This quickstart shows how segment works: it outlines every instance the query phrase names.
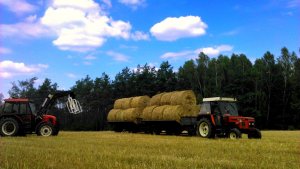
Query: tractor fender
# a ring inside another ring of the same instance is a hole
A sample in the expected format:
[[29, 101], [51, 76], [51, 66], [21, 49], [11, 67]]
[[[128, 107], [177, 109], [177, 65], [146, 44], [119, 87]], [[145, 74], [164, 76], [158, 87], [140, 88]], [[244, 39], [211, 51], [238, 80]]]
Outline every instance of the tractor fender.
[[210, 121], [214, 127], [215, 125], [216, 127], [215, 119], [214, 121], [214, 116], [211, 114], [202, 114], [204, 115], [200, 115], [197, 117], [197, 121], [198, 121], [203, 118], [205, 118], [209, 120], [210, 120]]
[[19, 124], [20, 125], [22, 125], [22, 121], [18, 116], [12, 115], [2, 115], [1, 117], [0, 115], [0, 120], [7, 118], [12, 118], [16, 120]]

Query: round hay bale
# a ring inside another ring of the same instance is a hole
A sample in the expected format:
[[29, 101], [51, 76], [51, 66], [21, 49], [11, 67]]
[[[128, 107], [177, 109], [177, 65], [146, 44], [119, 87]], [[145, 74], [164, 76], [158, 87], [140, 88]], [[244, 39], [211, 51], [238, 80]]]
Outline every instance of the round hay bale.
[[181, 116], [179, 115], [184, 113], [184, 109], [183, 106], [179, 105], [175, 105], [177, 106], [167, 106], [164, 111], [163, 114], [163, 120], [170, 121], [180, 121]]
[[109, 111], [107, 118], [108, 121], [116, 121], [116, 114], [121, 110], [119, 109], [113, 109]]
[[163, 105], [170, 105], [171, 103], [171, 96], [175, 93], [177, 92], [170, 92], [168, 93], [164, 93], [161, 97], [160, 104]]
[[171, 99], [171, 105], [196, 105], [196, 97], [193, 91], [191, 90], [184, 90], [186, 91], [181, 91], [175, 92], [172, 95], [170, 101]]
[[149, 105], [152, 106], [157, 105], [158, 106], [162, 105], [160, 104], [161, 102], [161, 98], [164, 93], [159, 93], [161, 94], [154, 95], [150, 100], [150, 101]]
[[182, 117], [195, 117], [199, 114], [200, 108], [200, 106], [198, 105], [185, 105], [183, 106], [184, 112], [181, 114], [179, 115]]
[[119, 110], [121, 111], [117, 111], [116, 114], [116, 120], [114, 121], [124, 121], [124, 116], [123, 118], [124, 114], [124, 110]]
[[143, 120], [152, 120], [152, 113], [155, 108], [159, 106], [149, 106], [145, 108], [144, 109], [142, 115]]
[[123, 98], [122, 101], [121, 106], [122, 104], [121, 108], [122, 106], [122, 109], [127, 109], [131, 108], [130, 104], [131, 105], [132, 98]]
[[167, 105], [163, 105], [165, 106], [160, 106], [153, 109], [152, 116], [152, 120], [163, 120], [163, 113], [164, 111], [167, 107]]
[[137, 120], [137, 118], [140, 118], [140, 113], [141, 115], [142, 109], [140, 108], [128, 108], [130, 109], [123, 110], [123, 114], [124, 112], [123, 117], [124, 121], [131, 122], [133, 122]]
[[131, 108], [135, 108], [139, 107], [143, 108], [147, 106], [150, 99], [150, 97], [148, 96], [141, 96], [137, 97], [133, 97], [131, 101], [130, 106]]
[[114, 108], [115, 109], [122, 109], [122, 105], [123, 99], [117, 99], [116, 101], [115, 99]]

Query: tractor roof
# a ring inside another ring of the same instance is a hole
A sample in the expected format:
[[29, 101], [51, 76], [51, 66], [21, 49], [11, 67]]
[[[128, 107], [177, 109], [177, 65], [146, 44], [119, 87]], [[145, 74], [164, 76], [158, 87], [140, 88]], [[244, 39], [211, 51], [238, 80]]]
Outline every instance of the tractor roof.
[[31, 101], [27, 98], [11, 98], [7, 99], [4, 99], [5, 102], [27, 102]]
[[207, 102], [218, 101], [223, 101], [234, 102], [238, 101], [234, 98], [230, 98], [222, 97], [212, 97], [210, 98], [203, 98], [203, 102]]

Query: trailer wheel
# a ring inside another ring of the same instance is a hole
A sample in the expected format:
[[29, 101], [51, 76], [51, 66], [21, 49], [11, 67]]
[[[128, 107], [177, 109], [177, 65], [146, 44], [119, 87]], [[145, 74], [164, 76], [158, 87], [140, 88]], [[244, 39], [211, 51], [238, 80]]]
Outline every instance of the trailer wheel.
[[241, 138], [241, 134], [240, 130], [236, 129], [238, 128], [234, 128], [230, 130], [228, 134], [228, 137], [231, 139], [237, 139]]
[[55, 134], [54, 130], [55, 130], [53, 127], [53, 125], [49, 123], [43, 123], [38, 127], [37, 131], [37, 135], [40, 136], [50, 136]]
[[11, 118], [5, 118], [1, 120], [0, 123], [1, 130], [0, 131], [1, 136], [16, 136], [18, 134], [19, 130], [19, 125], [17, 121], [15, 119]]
[[261, 139], [262, 136], [260, 130], [256, 129], [254, 130], [249, 133], [248, 134], [248, 139]]
[[207, 119], [206, 118], [202, 118], [202, 120], [201, 118], [197, 125], [197, 129], [196, 134], [201, 137], [206, 138], [214, 138], [215, 135], [214, 130], [214, 129], [211, 122]]

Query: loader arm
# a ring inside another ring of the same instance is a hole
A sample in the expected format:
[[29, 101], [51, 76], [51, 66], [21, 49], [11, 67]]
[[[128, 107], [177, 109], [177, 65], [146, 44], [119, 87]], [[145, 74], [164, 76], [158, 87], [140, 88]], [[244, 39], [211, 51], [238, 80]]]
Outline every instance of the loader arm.
[[79, 113], [83, 112], [82, 111], [81, 107], [79, 103], [75, 98], [75, 94], [71, 91], [57, 91], [57, 92], [53, 94], [49, 94], [45, 99], [43, 103], [37, 113], [37, 116], [40, 117], [48, 112], [55, 103], [57, 99], [68, 96], [68, 100], [66, 104], [68, 109], [70, 113], [75, 113], [73, 114]]

